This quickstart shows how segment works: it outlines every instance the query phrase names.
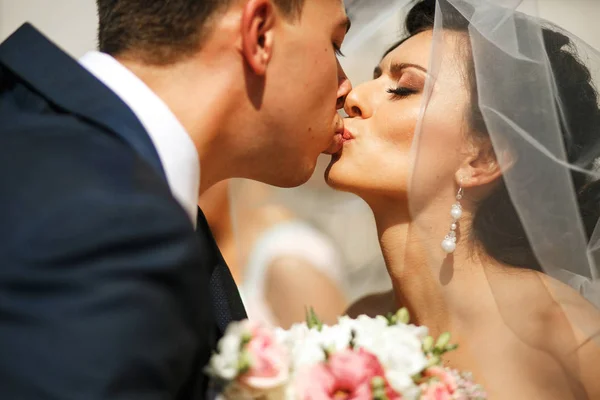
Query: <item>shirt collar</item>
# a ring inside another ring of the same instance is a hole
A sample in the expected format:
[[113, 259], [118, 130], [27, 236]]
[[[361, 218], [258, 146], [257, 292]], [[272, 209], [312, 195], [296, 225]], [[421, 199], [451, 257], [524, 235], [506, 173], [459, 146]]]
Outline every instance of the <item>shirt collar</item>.
[[80, 64], [110, 89], [126, 103], [144, 126], [156, 149], [164, 169], [172, 193], [189, 215], [192, 223], [196, 225], [200, 177], [200, 165], [197, 151], [193, 142], [183, 126], [165, 103], [140, 79], [132, 72], [108, 54], [93, 51], [87, 53], [79, 60]]

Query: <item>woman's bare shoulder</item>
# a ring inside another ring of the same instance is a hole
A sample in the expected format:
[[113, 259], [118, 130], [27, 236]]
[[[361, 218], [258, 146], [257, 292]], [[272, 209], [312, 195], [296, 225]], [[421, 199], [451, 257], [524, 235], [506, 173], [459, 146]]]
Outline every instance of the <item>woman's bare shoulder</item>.
[[[537, 321], [536, 338], [537, 348], [548, 354], [561, 365], [562, 375], [566, 372], [568, 377], [582, 387], [587, 394], [588, 398], [600, 398], [600, 382], [597, 378], [597, 361], [600, 357], [600, 311], [575, 290], [569, 286], [547, 275], [534, 273], [541, 285], [530, 285], [533, 289], [528, 299], [531, 305], [524, 308], [531, 310], [532, 321]], [[533, 295], [537, 295], [537, 305], [534, 301]]]
[[[528, 270], [522, 270], [503, 275], [501, 284], [492, 285], [496, 303], [504, 320], [514, 330], [526, 333], [529, 338], [535, 342], [544, 341], [552, 348], [560, 343], [563, 350], [577, 348], [586, 341], [592, 332], [600, 332], [600, 311], [574, 289], [560, 281], [540, 272]], [[565, 343], [566, 336], [570, 338], [569, 344]]]

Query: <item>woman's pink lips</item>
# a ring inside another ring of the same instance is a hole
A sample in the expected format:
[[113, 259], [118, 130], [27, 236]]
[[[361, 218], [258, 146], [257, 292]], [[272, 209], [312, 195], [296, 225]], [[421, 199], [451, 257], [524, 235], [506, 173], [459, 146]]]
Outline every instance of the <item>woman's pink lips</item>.
[[342, 126], [336, 130], [332, 139], [332, 142], [328, 149], [322, 153], [332, 155], [338, 153], [342, 150], [344, 142], [353, 138], [351, 134], [347, 131], [345, 129], [342, 124]]
[[335, 154], [340, 153], [343, 148], [344, 143], [350, 140], [355, 139], [351, 132], [346, 129], [342, 126], [335, 131], [333, 138], [332, 143], [329, 148], [325, 151], [323, 153], [331, 155]]
[[346, 141], [354, 139], [354, 137], [351, 132], [344, 128], [342, 132], [341, 131], [342, 137], [343, 138], [345, 142]]
[[335, 150], [330, 153], [334, 156], [335, 156], [339, 157], [343, 149], [345, 143], [349, 141], [354, 139], [354, 137], [348, 130], [344, 129], [343, 130], [337, 131], [334, 139], [336, 147]]

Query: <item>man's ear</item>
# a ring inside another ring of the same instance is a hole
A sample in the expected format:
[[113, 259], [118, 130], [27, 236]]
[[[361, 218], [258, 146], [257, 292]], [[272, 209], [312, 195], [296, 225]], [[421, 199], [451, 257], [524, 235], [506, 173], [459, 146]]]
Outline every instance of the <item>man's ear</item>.
[[271, 0], [248, 0], [243, 9], [241, 25], [242, 53], [250, 69], [257, 75], [262, 76], [266, 74], [267, 67], [272, 56], [273, 48], [275, 23], [278, 16], [274, 6]]
[[507, 150], [503, 151], [498, 156], [494, 151], [491, 141], [487, 139], [470, 143], [464, 162], [456, 173], [456, 179], [463, 188], [469, 188], [482, 187], [495, 181], [501, 177], [502, 173], [512, 166], [512, 161], [510, 155]]

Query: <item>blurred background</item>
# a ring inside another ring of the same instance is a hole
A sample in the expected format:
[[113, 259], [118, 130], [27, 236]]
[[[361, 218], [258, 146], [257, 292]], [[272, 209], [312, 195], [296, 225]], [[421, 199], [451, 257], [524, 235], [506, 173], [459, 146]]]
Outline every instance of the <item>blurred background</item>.
[[[374, 223], [369, 209], [361, 200], [351, 195], [332, 191], [324, 184], [323, 175], [330, 157], [323, 156], [312, 179], [304, 186], [294, 189], [278, 189], [255, 182], [233, 180], [216, 186], [204, 195], [200, 202], [218, 242], [239, 286], [251, 317], [275, 324], [285, 326], [302, 319], [306, 306], [315, 306], [317, 312], [328, 321], [333, 321], [350, 303], [367, 294], [389, 289], [389, 282], [379, 248]], [[94, 0], [0, 0], [0, 42], [25, 22], [30, 22], [69, 54], [77, 58], [96, 47], [96, 10]], [[354, 86], [369, 78], [382, 53], [403, 35], [402, 22], [408, 0], [346, 0], [348, 12], [352, 19], [355, 10], [369, 6], [390, 7], [390, 11], [377, 20], [376, 27], [355, 21], [348, 42], [342, 50], [348, 55], [341, 61]], [[600, 48], [600, 36], [596, 28], [600, 9], [600, 0], [539, 0], [537, 10], [524, 3], [522, 11], [546, 18], [577, 35], [596, 49]]]
[[22, 24], [29, 21], [71, 55], [77, 58], [81, 56], [87, 51], [96, 48], [96, 31], [97, 25], [96, 6], [94, 0], [0, 0], [0, 41], [2, 41]]
[[[94, 0], [0, 0], [0, 40], [3, 40], [23, 23], [27, 21], [32, 23], [74, 57], [79, 57], [89, 50], [95, 48], [96, 42], [95, 36], [97, 20]], [[538, 6], [540, 16], [556, 23], [580, 37], [595, 48], [600, 48], [600, 37], [595, 29], [597, 25], [600, 12], [600, 1], [594, 0], [540, 0]], [[349, 8], [361, 3], [375, 4], [380, 3], [387, 3], [387, 0], [345, 0]], [[394, 33], [393, 23], [388, 23]], [[399, 0], [398, 3], [407, 3], [403, 0]]]

